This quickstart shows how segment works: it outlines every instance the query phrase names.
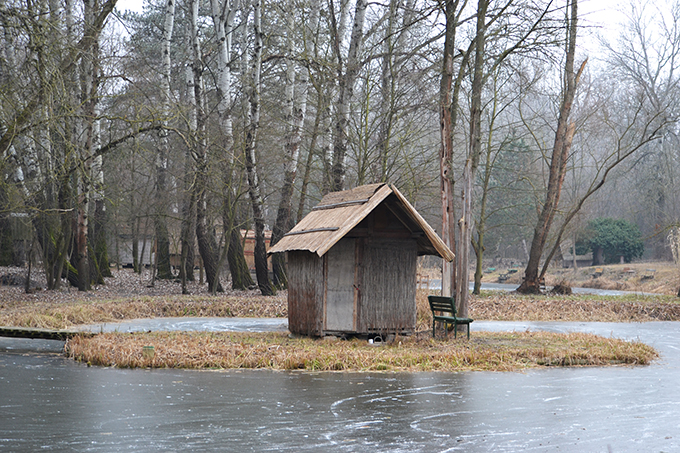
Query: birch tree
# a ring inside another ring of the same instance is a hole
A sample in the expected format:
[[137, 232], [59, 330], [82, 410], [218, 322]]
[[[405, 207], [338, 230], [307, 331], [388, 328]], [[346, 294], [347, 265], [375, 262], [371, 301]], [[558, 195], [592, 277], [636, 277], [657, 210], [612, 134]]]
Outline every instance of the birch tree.
[[167, 201], [167, 173], [170, 148], [167, 129], [170, 112], [171, 93], [170, 88], [172, 65], [170, 54], [175, 15], [175, 0], [166, 0], [162, 33], [162, 51], [161, 88], [161, 116], [164, 127], [159, 132], [160, 143], [157, 152], [155, 169], [156, 173], [155, 208], [154, 224], [156, 241], [157, 267], [157, 278], [168, 279], [173, 277], [170, 267], [170, 244], [167, 223], [168, 210]]
[[235, 31], [234, 23], [237, 12], [242, 8], [240, 0], [211, 0], [211, 9], [217, 44], [217, 83], [216, 87], [218, 122], [221, 133], [221, 147], [224, 158], [224, 166], [222, 170], [223, 198], [222, 215], [225, 249], [222, 254], [218, 268], [220, 270], [225, 256], [228, 261], [232, 283], [232, 289], [245, 289], [254, 285], [244, 255], [239, 229], [236, 223], [236, 210], [237, 192], [234, 186], [234, 172], [235, 158], [232, 108], [232, 72], [231, 74], [233, 36]]
[[361, 52], [364, 35], [363, 30], [368, 0], [357, 0], [355, 9], [352, 30], [346, 62], [344, 65], [340, 55], [340, 45], [338, 32], [334, 33], [336, 38], [334, 44], [338, 58], [338, 97], [336, 105], [333, 145], [333, 153], [331, 191], [339, 191], [344, 189], [345, 173], [345, 161], [348, 145], [348, 126], [350, 114], [350, 106], [355, 86], [356, 79], [361, 68]]
[[[295, 29], [295, 14], [293, 2], [289, 0], [286, 5], [286, 38], [284, 120], [286, 131], [284, 143], [284, 151], [283, 182], [276, 220], [272, 231], [271, 246], [275, 244], [293, 227], [292, 210], [292, 198], [294, 186], [296, 179], [300, 146], [307, 105], [308, 78], [306, 67], [298, 71], [294, 56], [295, 49], [293, 36]], [[275, 254], [272, 258], [274, 284], [279, 288], [284, 290], [287, 286], [287, 278], [285, 268], [285, 258], [283, 254]]]
[[198, 24], [199, 20], [199, 0], [191, 0], [190, 6], [191, 10], [190, 33], [191, 38], [192, 58], [191, 68], [193, 75], [193, 104], [196, 120], [193, 143], [193, 152], [195, 163], [194, 187], [196, 203], [196, 234], [199, 250], [206, 273], [209, 288], [210, 292], [223, 291], [219, 278], [218, 271], [217, 241], [213, 230], [208, 223], [207, 212], [208, 166], [208, 151], [206, 129], [207, 117], [203, 81], [204, 64], [200, 41]]
[[261, 293], [266, 296], [275, 294], [274, 288], [269, 278], [264, 231], [264, 211], [257, 165], [256, 151], [258, 140], [260, 113], [261, 72], [263, 43], [261, 25], [261, 0], [253, 0], [253, 33], [254, 41], [249, 69], [249, 84], [247, 88], [249, 107], [248, 115], [249, 123], [247, 127], [245, 145], [246, 169], [255, 228], [255, 246], [254, 253], [257, 281]]

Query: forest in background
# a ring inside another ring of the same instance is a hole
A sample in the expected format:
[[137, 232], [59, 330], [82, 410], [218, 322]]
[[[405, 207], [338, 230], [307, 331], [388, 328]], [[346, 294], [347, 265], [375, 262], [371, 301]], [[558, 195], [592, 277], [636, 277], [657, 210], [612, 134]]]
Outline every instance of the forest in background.
[[[239, 230], [254, 230], [257, 284], [264, 295], [286, 286], [283, 258], [274, 256], [273, 282], [267, 271], [264, 240], [268, 229], [275, 243], [328, 192], [376, 182], [393, 183], [440, 234], [449, 233], [465, 268], [485, 258], [528, 261], [547, 200], [554, 197], [537, 259], [545, 261], [569, 251], [592, 219], [612, 217], [636, 224], [645, 240], [646, 259], [673, 259], [667, 238], [679, 221], [677, 93], [680, 58], [680, 3], [631, 1], [617, 36], [598, 37], [585, 18], [579, 18], [576, 1], [512, 0], [388, 0], [371, 4], [364, 0], [176, 0], [146, 2], [142, 13], [118, 13], [115, 0], [0, 0], [0, 264], [41, 262], [50, 289], [58, 289], [64, 278], [83, 291], [107, 275], [114, 243], [129, 241], [137, 267], [144, 245], [155, 248], [154, 278], [193, 281], [196, 257], [200, 256], [210, 291], [220, 291], [227, 271], [232, 288], [252, 287]], [[456, 217], [442, 221], [442, 204], [448, 203]], [[559, 186], [556, 198], [550, 192], [555, 177]], [[460, 243], [470, 244], [473, 254], [466, 254]]]

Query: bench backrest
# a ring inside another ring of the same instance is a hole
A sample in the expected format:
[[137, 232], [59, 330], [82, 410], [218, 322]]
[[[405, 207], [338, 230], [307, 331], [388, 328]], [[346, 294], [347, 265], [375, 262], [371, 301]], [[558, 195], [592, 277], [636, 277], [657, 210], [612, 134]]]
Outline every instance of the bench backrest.
[[451, 313], [452, 316], [456, 316], [455, 301], [454, 297], [439, 296], [429, 295], [428, 299], [432, 312], [437, 311], [447, 313]]

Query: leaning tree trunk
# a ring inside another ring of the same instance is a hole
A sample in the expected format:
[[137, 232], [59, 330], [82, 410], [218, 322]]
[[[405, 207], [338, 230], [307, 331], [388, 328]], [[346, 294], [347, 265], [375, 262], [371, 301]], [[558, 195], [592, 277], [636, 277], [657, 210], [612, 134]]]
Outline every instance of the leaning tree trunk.
[[574, 70], [574, 60], [576, 48], [577, 18], [577, 0], [571, 0], [571, 14], [568, 31], [565, 70], [565, 89], [560, 110], [550, 165], [548, 186], [545, 199], [535, 228], [524, 279], [517, 291], [523, 293], [540, 293], [539, 264], [556, 211], [559, 203], [562, 187], [566, 173], [568, 155], [575, 129], [575, 124], [568, 122], [579, 78], [583, 68], [583, 64], [577, 75]]
[[[185, 197], [182, 209], [181, 240], [180, 277], [183, 295], [188, 293], [187, 282], [195, 280], [194, 273], [195, 251], [194, 246], [194, 238], [196, 211], [196, 202], [193, 187], [193, 180], [185, 181]], [[187, 172], [185, 177], [189, 180], [191, 172]], [[190, 161], [189, 151], [187, 153], [186, 161]], [[187, 163], [187, 167], [191, 166]]]
[[262, 295], [275, 295], [275, 290], [269, 278], [266, 247], [264, 233], [264, 213], [256, 161], [256, 154], [257, 136], [259, 129], [260, 101], [261, 79], [262, 42], [261, 21], [260, 17], [261, 11], [261, 0], [254, 0], [253, 5], [254, 13], [253, 17], [254, 45], [252, 60], [250, 70], [250, 85], [248, 92], [250, 106], [249, 113], [250, 124], [247, 129], [245, 148], [247, 177], [255, 227], [255, 248], [254, 253], [257, 281]]

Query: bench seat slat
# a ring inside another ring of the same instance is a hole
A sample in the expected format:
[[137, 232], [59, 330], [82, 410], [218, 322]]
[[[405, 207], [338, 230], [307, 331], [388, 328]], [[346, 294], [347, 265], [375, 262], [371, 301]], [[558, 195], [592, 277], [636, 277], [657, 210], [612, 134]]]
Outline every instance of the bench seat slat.
[[459, 324], [468, 324], [474, 321], [472, 320], [474, 319], [466, 318], [461, 318], [448, 316], [436, 315], [434, 317], [438, 320], [445, 320], [453, 322], [455, 321]]

